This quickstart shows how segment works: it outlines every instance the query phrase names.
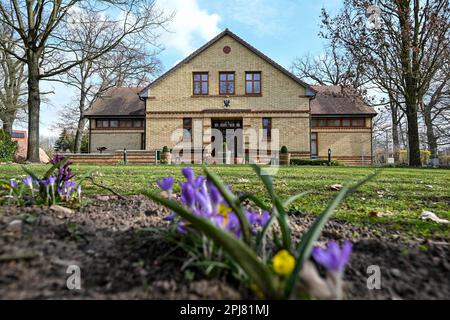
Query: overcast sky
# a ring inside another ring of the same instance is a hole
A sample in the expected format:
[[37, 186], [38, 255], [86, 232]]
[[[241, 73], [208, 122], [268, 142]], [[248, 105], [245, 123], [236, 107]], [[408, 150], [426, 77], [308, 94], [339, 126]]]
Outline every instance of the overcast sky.
[[[324, 43], [318, 36], [320, 20], [320, 11], [324, 7], [332, 12], [336, 12], [341, 4], [341, 0], [205, 0], [158, 0], [159, 6], [169, 13], [176, 12], [175, 17], [169, 26], [170, 33], [162, 35], [161, 42], [165, 48], [160, 57], [165, 71], [226, 28], [227, 28], [288, 69], [296, 57], [308, 54], [319, 55], [323, 50]], [[59, 134], [50, 128], [57, 117], [58, 111], [65, 107], [73, 98], [73, 93], [70, 88], [52, 82], [43, 84], [43, 90], [56, 92], [46, 97], [50, 100], [43, 105], [41, 113], [41, 136], [55, 136]]]

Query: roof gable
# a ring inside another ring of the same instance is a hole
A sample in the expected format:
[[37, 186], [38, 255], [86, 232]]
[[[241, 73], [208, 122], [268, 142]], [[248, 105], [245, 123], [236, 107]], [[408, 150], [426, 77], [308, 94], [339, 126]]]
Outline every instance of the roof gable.
[[182, 66], [189, 62], [223, 38], [227, 36], [231, 37], [237, 42], [245, 47], [253, 53], [271, 65], [276, 69], [284, 74], [305, 88], [306, 95], [310, 97], [315, 97], [316, 92], [310, 85], [303, 81], [287, 70], [270, 58], [233, 33], [229, 29], [225, 29], [224, 31], [195, 51], [183, 60], [170, 69], [165, 73], [156, 79], [139, 93], [141, 97], [148, 97], [148, 89], [155, 85], [167, 77], [178, 69]]

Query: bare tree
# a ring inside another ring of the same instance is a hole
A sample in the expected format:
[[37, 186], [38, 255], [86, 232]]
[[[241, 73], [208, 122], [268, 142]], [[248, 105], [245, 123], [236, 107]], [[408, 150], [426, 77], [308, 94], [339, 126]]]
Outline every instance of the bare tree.
[[[26, 81], [25, 64], [10, 54], [9, 51], [15, 51], [15, 44], [10, 41], [4, 45], [8, 46], [9, 50], [3, 50], [0, 46], [0, 50], [0, 119], [3, 124], [3, 130], [11, 135], [14, 121], [16, 120], [18, 113], [26, 108], [25, 93], [25, 86]], [[1, 25], [0, 30], [1, 38], [12, 38], [14, 33], [12, 29], [5, 25]]]
[[[448, 35], [450, 14], [449, 0], [380, 0], [376, 2], [377, 6], [375, 10], [371, 0], [345, 0], [342, 11], [334, 18], [330, 17], [327, 12], [323, 11], [323, 26], [325, 31], [322, 35], [335, 41], [346, 48], [354, 61], [362, 61], [365, 66], [386, 90], [390, 90], [392, 83], [404, 103], [398, 105], [405, 114], [408, 125], [409, 162], [411, 166], [421, 166], [418, 121], [418, 109], [423, 100], [429, 86], [439, 67], [438, 63], [449, 43]], [[371, 19], [365, 18], [368, 13]]]
[[142, 40], [141, 35], [130, 35], [114, 48], [98, 59], [92, 60], [84, 59], [88, 52], [92, 52], [96, 47], [101, 47], [108, 29], [112, 27], [109, 21], [102, 21], [98, 13], [84, 10], [79, 12], [79, 18], [84, 23], [71, 26], [67, 37], [68, 41], [67, 48], [81, 55], [78, 59], [83, 62], [53, 80], [61, 82], [77, 89], [77, 113], [70, 107], [73, 117], [69, 116], [65, 110], [61, 115], [62, 119], [77, 119], [77, 124], [74, 131], [75, 135], [73, 151], [80, 152], [82, 138], [86, 125], [85, 111], [90, 108], [97, 98], [112, 87], [129, 86], [138, 86], [147, 84], [150, 77], [156, 76], [160, 69], [160, 62], [156, 57], [160, 50], [157, 42], [157, 37], [153, 37], [151, 42]]
[[301, 58], [296, 58], [292, 64], [291, 69], [293, 73], [303, 80], [314, 83], [318, 85], [329, 85], [349, 87], [356, 89], [360, 88], [367, 83], [367, 78], [364, 73], [364, 67], [360, 61], [355, 63], [349, 59], [342, 50], [338, 48], [335, 42], [331, 42], [325, 53], [316, 57], [312, 57], [308, 55]]
[[432, 162], [436, 163], [438, 158], [438, 150], [439, 144], [446, 145], [450, 136], [450, 74], [449, 57], [447, 56], [445, 60], [442, 61], [442, 67], [431, 84], [420, 110], [422, 115], [425, 128], [427, 145], [431, 153], [431, 158]]
[[[81, 0], [0, 0], [0, 23], [4, 24], [14, 30], [14, 37], [12, 41], [20, 47], [20, 51], [12, 50], [8, 45], [9, 39], [0, 39], [0, 47], [27, 65], [28, 77], [28, 113], [29, 117], [28, 126], [29, 130], [28, 151], [27, 160], [34, 162], [39, 162], [39, 125], [41, 98], [40, 80], [48, 79], [68, 71], [84, 61], [97, 59], [117, 46], [130, 34], [150, 35], [168, 20], [162, 12], [155, 9], [155, 0], [107, 0], [103, 1]], [[74, 41], [67, 38], [68, 28], [63, 28], [68, 24], [83, 24], [82, 20], [77, 19], [77, 12], [81, 7], [94, 12], [102, 13], [102, 19], [109, 21], [111, 27], [106, 29], [100, 29], [103, 40], [100, 46], [82, 55], [67, 49], [67, 43]], [[110, 17], [113, 12], [118, 14], [116, 18]]]

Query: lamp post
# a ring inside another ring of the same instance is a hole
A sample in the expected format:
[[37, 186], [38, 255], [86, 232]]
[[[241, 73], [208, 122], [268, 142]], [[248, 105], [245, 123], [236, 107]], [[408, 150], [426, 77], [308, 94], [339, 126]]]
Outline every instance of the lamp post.
[[128, 160], [127, 157], [127, 150], [128, 149], [124, 148], [123, 155], [123, 160], [125, 165], [127, 165]]

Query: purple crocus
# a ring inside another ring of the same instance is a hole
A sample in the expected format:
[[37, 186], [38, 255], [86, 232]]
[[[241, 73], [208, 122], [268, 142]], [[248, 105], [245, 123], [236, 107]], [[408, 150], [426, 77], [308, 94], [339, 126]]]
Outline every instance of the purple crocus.
[[[75, 176], [72, 172], [71, 168], [69, 166], [73, 163], [69, 161], [67, 161], [64, 165], [64, 166], [58, 168], [57, 173], [58, 171], [58, 175], [57, 179], [58, 183], [65, 182], [70, 180]], [[52, 164], [58, 164], [66, 158], [62, 155], [55, 155], [53, 159], [49, 162]]]
[[330, 271], [340, 273], [344, 270], [346, 265], [349, 261], [352, 250], [352, 245], [350, 241], [345, 241], [341, 249], [335, 241], [329, 241], [327, 249], [323, 249], [319, 247], [315, 247], [312, 252], [312, 255], [315, 261]]
[[181, 169], [182, 173], [186, 179], [188, 183], [190, 183], [194, 181], [194, 173], [192, 168], [188, 167], [184, 168]]
[[50, 176], [48, 179], [48, 181], [50, 185], [54, 185], [56, 182], [57, 178], [53, 176]]
[[176, 230], [176, 231], [184, 235], [188, 234], [187, 230], [185, 228], [187, 224], [183, 221], [182, 221], [177, 225]]
[[[182, 169], [182, 173], [186, 180], [180, 183], [181, 191], [180, 201], [192, 214], [209, 220], [216, 226], [233, 234], [239, 238], [241, 234], [240, 222], [237, 216], [223, 198], [218, 189], [212, 182], [207, 180], [204, 176], [198, 176], [196, 177], [192, 168], [187, 167]], [[247, 210], [246, 216], [252, 228], [253, 233], [256, 233], [259, 227], [263, 227], [268, 223], [270, 216], [268, 212], [257, 213]], [[168, 178], [157, 181], [157, 184], [164, 190], [171, 189], [173, 185], [173, 178]], [[175, 222], [178, 226], [177, 230], [184, 234], [188, 231], [186, 230], [187, 221], [180, 219]], [[175, 214], [172, 213], [164, 220], [169, 221], [175, 221]]]
[[46, 187], [47, 186], [50, 184], [49, 180], [43, 179], [40, 181], [40, 184]]
[[33, 187], [33, 181], [32, 177], [29, 176], [23, 179], [23, 183], [29, 187], [31, 190]]
[[176, 216], [176, 214], [175, 213], [171, 213], [171, 214], [164, 218], [163, 220], [166, 221], [171, 222], [175, 220]]
[[182, 183], [181, 185], [182, 189], [181, 198], [182, 203], [191, 208], [193, 208], [195, 203], [195, 191], [192, 185], [188, 183]]
[[15, 188], [18, 186], [18, 182], [14, 180], [11, 179], [10, 182], [10, 187], [14, 189]]
[[214, 206], [218, 206], [222, 201], [222, 197], [219, 191], [214, 185], [212, 182], [208, 181], [207, 182], [206, 184], [210, 194], [211, 201], [212, 201]]
[[64, 182], [64, 187], [68, 190], [73, 190], [75, 187], [76, 183], [73, 181], [68, 181]]
[[172, 190], [174, 182], [174, 177], [166, 177], [159, 180], [156, 181], [156, 182], [159, 187], [163, 190], [168, 192]]
[[246, 214], [248, 220], [251, 226], [259, 226], [264, 227], [268, 222], [270, 218], [270, 214], [266, 211], [262, 212], [261, 214], [252, 212], [253, 211], [247, 211]]

